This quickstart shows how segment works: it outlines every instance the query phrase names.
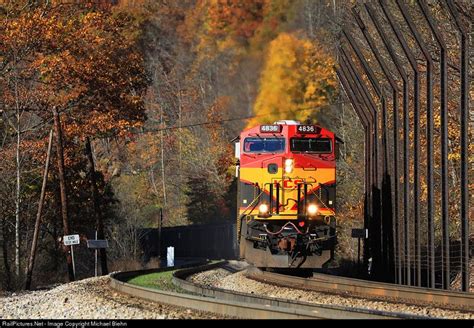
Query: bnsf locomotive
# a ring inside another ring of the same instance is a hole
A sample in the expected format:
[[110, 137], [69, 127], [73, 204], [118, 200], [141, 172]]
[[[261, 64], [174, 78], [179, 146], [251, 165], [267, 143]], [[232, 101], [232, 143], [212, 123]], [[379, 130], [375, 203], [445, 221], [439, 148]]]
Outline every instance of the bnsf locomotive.
[[239, 212], [237, 226], [239, 231], [240, 257], [257, 267], [270, 268], [320, 268], [332, 258], [336, 240], [335, 199], [336, 165], [335, 134], [316, 125], [308, 125], [293, 121], [279, 121], [269, 125], [262, 125], [247, 129], [241, 133], [236, 146], [236, 155], [238, 159], [237, 174], [239, 178], [238, 193], [238, 206]]

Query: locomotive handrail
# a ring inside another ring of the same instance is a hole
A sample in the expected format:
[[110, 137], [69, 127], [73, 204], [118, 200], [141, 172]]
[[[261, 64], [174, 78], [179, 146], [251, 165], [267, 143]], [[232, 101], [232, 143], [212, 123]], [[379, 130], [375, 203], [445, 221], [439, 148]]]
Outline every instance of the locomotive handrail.
[[[264, 192], [264, 190], [262, 190], [259, 195], [255, 197], [252, 201], [247, 207], [241, 215], [241, 219], [242, 218], [247, 214], [245, 213], [254, 202], [256, 200], [260, 198], [260, 197]], [[255, 209], [255, 206], [254, 207]], [[252, 210], [253, 212], [253, 209]]]
[[[322, 199], [322, 198], [317, 195], [314, 190], [311, 190], [311, 191], [325, 207], [327, 209], [331, 211], [334, 217], [335, 215], [336, 217], [335, 211], [334, 211], [328, 207], [328, 206]], [[319, 183], [320, 188], [324, 186], [323, 184]]]
[[[256, 196], [239, 217], [238, 228], [239, 229], [238, 234], [238, 239], [240, 242], [240, 234], [242, 227], [242, 219], [244, 219], [247, 214], [246, 213], [246, 212], [255, 201], [255, 200], [259, 199], [262, 194], [264, 191], [263, 189], [258, 196]], [[253, 207], [251, 211], [253, 211], [258, 203], [257, 201]]]

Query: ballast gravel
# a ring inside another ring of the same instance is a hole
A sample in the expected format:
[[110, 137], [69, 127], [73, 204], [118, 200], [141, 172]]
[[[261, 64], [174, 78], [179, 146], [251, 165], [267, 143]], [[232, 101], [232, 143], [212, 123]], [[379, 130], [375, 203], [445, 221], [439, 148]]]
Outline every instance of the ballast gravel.
[[433, 318], [462, 319], [474, 319], [474, 313], [442, 309], [430, 306], [412, 305], [401, 303], [396, 303], [330, 294], [275, 286], [270, 284], [260, 282], [247, 278], [244, 271], [232, 273], [221, 268], [198, 273], [189, 278], [192, 282], [208, 286], [246, 293], [250, 293], [270, 297], [301, 301], [319, 304], [371, 309], [384, 311], [411, 314]]
[[176, 307], [144, 300], [117, 292], [109, 286], [110, 279], [108, 276], [90, 278], [57, 286], [47, 290], [41, 290], [0, 295], [0, 318], [5, 319], [219, 319], [220, 317], [214, 314], [195, 311], [190, 309]]

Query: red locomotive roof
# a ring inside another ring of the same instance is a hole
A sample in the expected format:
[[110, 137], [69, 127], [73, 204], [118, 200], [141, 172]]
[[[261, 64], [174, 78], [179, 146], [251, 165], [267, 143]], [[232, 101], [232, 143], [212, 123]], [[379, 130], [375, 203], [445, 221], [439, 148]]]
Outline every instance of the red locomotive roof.
[[[262, 162], [276, 157], [294, 158], [296, 163], [297, 167], [331, 168], [335, 167], [335, 152], [334, 154], [335, 137], [334, 133], [328, 130], [316, 125], [299, 124], [298, 122], [290, 121], [280, 121], [273, 124], [269, 124], [259, 125], [245, 130], [240, 134], [241, 145], [240, 165], [248, 167], [261, 167]], [[289, 146], [291, 138], [318, 138], [331, 140], [331, 148], [330, 152], [324, 153], [317, 153], [299, 152], [291, 151]], [[245, 139], [258, 138], [264, 140], [271, 138], [280, 138], [285, 139], [284, 145], [284, 149], [280, 149], [274, 152], [270, 151], [264, 152], [246, 152], [244, 149]]]
[[[278, 122], [274, 124], [268, 124], [258, 125], [254, 127], [244, 130], [241, 134], [241, 139], [247, 136], [256, 136], [258, 135], [262, 137], [281, 136], [289, 137], [298, 136], [305, 137], [303, 136], [314, 137], [323, 137], [334, 138], [334, 133], [328, 130], [317, 125], [311, 125], [301, 124], [294, 122], [297, 124], [277, 124]], [[281, 132], [262, 132], [260, 127], [267, 126], [277, 126], [277, 125], [281, 127]], [[311, 132], [298, 132], [297, 129], [298, 126], [312, 126], [317, 127], [319, 131]]]

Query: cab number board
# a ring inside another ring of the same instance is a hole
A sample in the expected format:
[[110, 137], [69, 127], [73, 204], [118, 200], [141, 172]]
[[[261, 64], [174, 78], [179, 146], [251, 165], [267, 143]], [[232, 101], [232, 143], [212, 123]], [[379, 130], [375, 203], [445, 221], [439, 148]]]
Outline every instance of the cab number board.
[[297, 127], [297, 131], [298, 133], [307, 134], [313, 134], [318, 133], [320, 132], [320, 128], [318, 126], [312, 125], [298, 125]]
[[260, 128], [260, 132], [263, 133], [280, 133], [281, 131], [281, 125], [261, 125]]

